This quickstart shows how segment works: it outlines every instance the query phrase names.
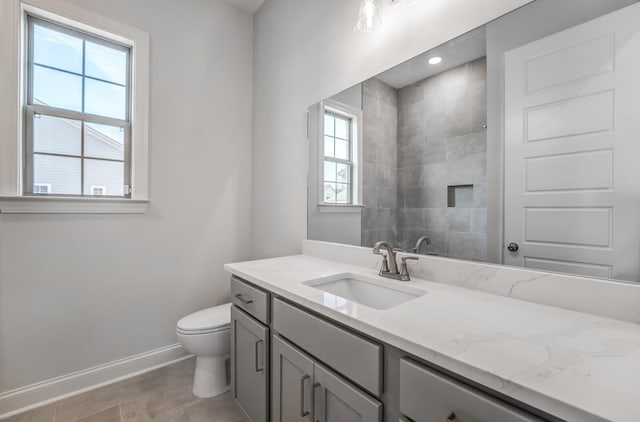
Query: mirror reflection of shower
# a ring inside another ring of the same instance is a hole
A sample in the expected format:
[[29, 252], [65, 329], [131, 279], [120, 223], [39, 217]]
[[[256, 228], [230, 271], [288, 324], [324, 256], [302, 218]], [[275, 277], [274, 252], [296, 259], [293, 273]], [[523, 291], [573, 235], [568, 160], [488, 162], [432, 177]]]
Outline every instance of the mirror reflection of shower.
[[362, 246], [370, 246], [381, 238], [390, 241], [399, 249], [482, 261], [486, 256], [486, 60], [481, 57], [456, 67], [402, 86], [384, 74], [362, 83], [362, 106], [364, 117], [364, 208], [362, 212]]

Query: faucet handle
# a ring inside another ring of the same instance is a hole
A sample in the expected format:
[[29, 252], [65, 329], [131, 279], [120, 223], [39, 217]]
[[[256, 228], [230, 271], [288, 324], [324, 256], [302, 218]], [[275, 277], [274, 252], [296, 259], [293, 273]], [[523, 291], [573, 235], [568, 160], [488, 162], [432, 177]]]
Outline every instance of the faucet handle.
[[379, 274], [380, 275], [382, 275], [384, 273], [388, 273], [390, 272], [388, 264], [387, 255], [381, 253], [379, 254], [383, 256]]
[[410, 281], [410, 278], [407, 265], [407, 260], [419, 260], [419, 258], [418, 257], [410, 256], [403, 256], [405, 257], [401, 257], [401, 268], [399, 276], [401, 281]]

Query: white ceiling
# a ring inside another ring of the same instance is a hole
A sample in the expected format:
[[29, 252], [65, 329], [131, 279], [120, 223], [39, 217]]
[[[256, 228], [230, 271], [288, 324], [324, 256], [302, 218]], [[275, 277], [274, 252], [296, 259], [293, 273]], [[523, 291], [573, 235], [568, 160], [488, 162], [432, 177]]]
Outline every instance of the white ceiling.
[[[486, 39], [485, 28], [483, 26], [411, 59], [380, 74], [376, 78], [397, 89], [399, 89], [436, 74], [453, 68], [486, 55]], [[427, 63], [428, 59], [435, 56], [439, 56], [443, 59], [441, 63], [437, 65], [431, 65]]]
[[246, 11], [251, 14], [254, 14], [264, 2], [266, 0], [226, 0], [227, 2], [232, 4]]

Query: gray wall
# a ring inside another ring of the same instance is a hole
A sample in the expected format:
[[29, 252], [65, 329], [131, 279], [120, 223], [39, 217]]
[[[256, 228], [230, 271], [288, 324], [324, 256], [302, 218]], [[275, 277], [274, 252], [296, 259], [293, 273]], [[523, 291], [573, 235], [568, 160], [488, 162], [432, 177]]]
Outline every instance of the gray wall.
[[339, 93], [329, 98], [330, 99], [349, 106], [362, 111], [363, 103], [363, 99], [362, 84], [360, 83]]
[[377, 240], [385, 240], [396, 244], [395, 230], [397, 223], [397, 178], [398, 114], [397, 91], [392, 87], [377, 79], [373, 78], [363, 82], [364, 155], [363, 200], [365, 207], [362, 212], [362, 246], [372, 246]]
[[[486, 257], [486, 129], [486, 60], [481, 58], [403, 88], [399, 90], [398, 163], [398, 243], [401, 248], [406, 249], [413, 247], [420, 236], [427, 235], [432, 242], [421, 251], [461, 258], [481, 260]], [[456, 197], [455, 204], [449, 203], [448, 194]], [[449, 187], [461, 186], [454, 193]]]
[[[111, 0], [65, 0], [70, 3], [150, 33], [150, 175], [151, 203], [144, 215], [0, 215], [0, 393], [9, 390], [176, 343], [175, 322], [188, 313], [229, 300], [229, 275], [223, 270], [224, 263], [249, 259], [251, 237], [252, 41], [253, 17], [220, 0]], [[1, 95], [0, 100], [0, 139], [8, 139], [4, 131], [13, 124], [5, 119], [16, 105], [12, 95]], [[7, 53], [0, 62], [0, 93], [14, 68]], [[5, 0], [0, 3], [0, 15], [11, 10]], [[285, 190], [281, 182], [274, 189]], [[288, 115], [288, 123], [297, 118]]]

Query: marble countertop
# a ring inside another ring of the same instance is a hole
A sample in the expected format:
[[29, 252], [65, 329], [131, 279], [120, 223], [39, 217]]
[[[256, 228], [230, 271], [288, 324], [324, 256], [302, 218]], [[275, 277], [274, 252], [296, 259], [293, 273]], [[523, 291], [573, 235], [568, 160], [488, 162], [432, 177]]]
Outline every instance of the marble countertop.
[[302, 283], [315, 279], [347, 273], [378, 278], [375, 270], [304, 255], [291, 256], [224, 265], [227, 271], [330, 318], [487, 387], [560, 418], [570, 421], [640, 421], [640, 325], [523, 301], [459, 287], [415, 279], [409, 282], [399, 282], [384, 278], [385, 282], [426, 290], [427, 294], [387, 310], [377, 310], [348, 301], [337, 301], [322, 291]]

